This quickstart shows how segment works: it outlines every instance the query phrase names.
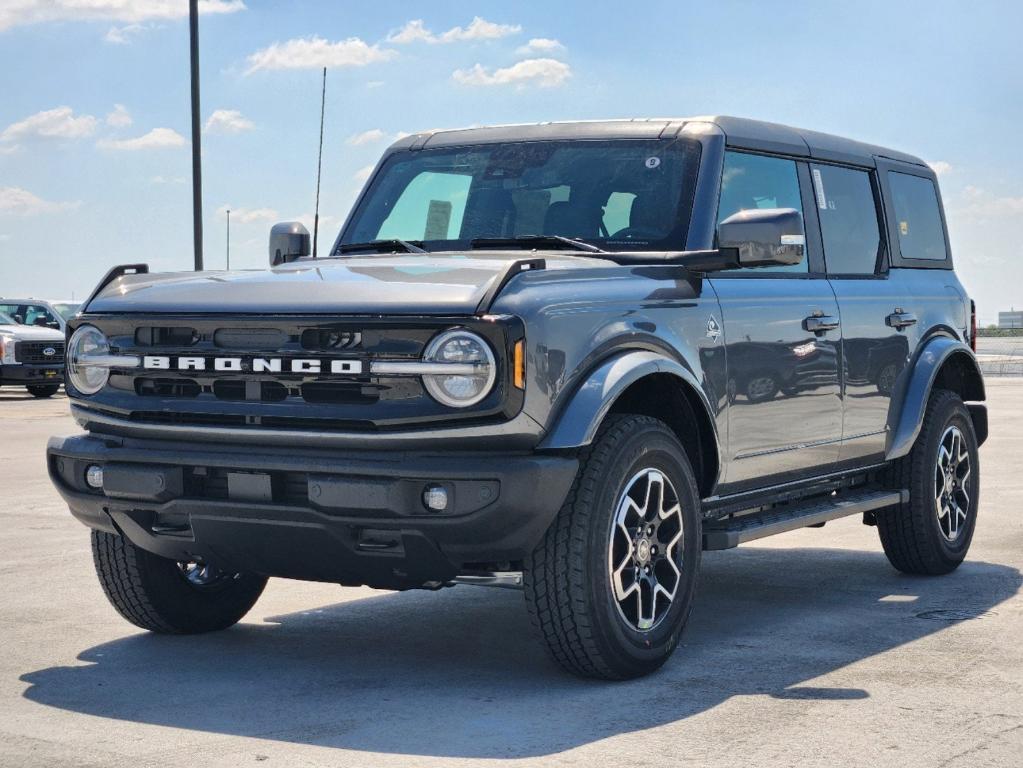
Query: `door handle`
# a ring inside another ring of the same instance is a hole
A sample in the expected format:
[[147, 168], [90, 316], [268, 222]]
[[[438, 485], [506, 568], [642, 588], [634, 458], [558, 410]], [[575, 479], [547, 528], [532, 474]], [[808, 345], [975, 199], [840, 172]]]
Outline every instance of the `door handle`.
[[894, 312], [886, 317], [886, 324], [891, 327], [899, 330], [917, 324], [917, 319], [915, 315], [911, 313], [904, 312], [900, 309], [896, 309]]
[[803, 326], [804, 330], [820, 335], [828, 331], [837, 329], [840, 325], [840, 321], [833, 317], [825, 315], [812, 315], [803, 320]]

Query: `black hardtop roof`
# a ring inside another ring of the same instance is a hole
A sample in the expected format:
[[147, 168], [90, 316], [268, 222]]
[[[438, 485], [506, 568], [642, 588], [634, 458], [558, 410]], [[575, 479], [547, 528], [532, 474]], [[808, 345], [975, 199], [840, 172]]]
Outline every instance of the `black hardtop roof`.
[[727, 146], [837, 162], [874, 166], [878, 158], [925, 166], [924, 161], [913, 155], [829, 134], [801, 129], [775, 123], [728, 116], [700, 116], [683, 118], [657, 118], [567, 122], [551, 122], [532, 124], [488, 126], [424, 132], [404, 137], [393, 144], [392, 149], [416, 149], [519, 141], [665, 138], [683, 133], [694, 135], [709, 132], [723, 134]]

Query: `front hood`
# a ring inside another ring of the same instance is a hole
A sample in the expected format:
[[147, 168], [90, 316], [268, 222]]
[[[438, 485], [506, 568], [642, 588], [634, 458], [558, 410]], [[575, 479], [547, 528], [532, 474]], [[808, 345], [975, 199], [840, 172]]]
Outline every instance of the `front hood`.
[[0, 324], [0, 334], [12, 337], [18, 341], [60, 341], [64, 339], [64, 334], [54, 329], [35, 326], [31, 326], [16, 324]]
[[[526, 251], [461, 254], [367, 256], [305, 260], [272, 269], [245, 271], [128, 275], [107, 285], [89, 304], [86, 312], [191, 313], [318, 313], [424, 315], [473, 314], [491, 285], [502, 277], [511, 262], [536, 255]], [[608, 261], [543, 254], [550, 268], [608, 265]]]

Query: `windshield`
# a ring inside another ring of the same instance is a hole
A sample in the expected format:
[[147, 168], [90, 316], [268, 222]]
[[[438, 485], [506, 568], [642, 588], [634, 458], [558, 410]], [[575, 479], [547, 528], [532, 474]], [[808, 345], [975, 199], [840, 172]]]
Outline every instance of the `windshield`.
[[17, 325], [16, 321], [8, 315], [0, 311], [0, 325]]
[[66, 320], [72, 318], [80, 306], [80, 303], [75, 303], [55, 302], [50, 305]]
[[[581, 240], [606, 250], [678, 250], [683, 249], [699, 158], [698, 142], [673, 140], [646, 140], [526, 142], [398, 152], [390, 156], [373, 179], [340, 239], [339, 246], [382, 240], [402, 240], [420, 244], [429, 251], [469, 249], [473, 240], [557, 236]], [[554, 243], [542, 247], [565, 250]]]

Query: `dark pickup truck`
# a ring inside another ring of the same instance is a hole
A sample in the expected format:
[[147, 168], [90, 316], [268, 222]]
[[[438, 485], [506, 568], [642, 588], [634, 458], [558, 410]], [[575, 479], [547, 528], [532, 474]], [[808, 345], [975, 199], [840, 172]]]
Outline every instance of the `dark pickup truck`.
[[975, 311], [953, 268], [935, 173], [916, 157], [832, 136], [735, 117], [521, 125], [425, 133], [404, 137], [385, 152], [328, 254], [312, 259], [308, 232], [295, 222], [272, 229], [268, 270], [150, 275], [143, 264], [114, 268], [68, 327], [68, 388], [73, 416], [87, 433], [50, 441], [47, 460], [53, 481], [77, 518], [90, 527], [99, 580], [115, 608], [132, 623], [155, 632], [186, 633], [226, 629], [252, 608], [269, 576], [406, 590], [469, 583], [522, 587], [535, 626], [557, 663], [578, 674], [623, 679], [654, 671], [674, 651], [692, 606], [702, 552], [852, 515], [877, 528], [889, 561], [902, 572], [937, 575], [956, 569], [970, 546], [978, 511], [978, 447], [987, 435], [984, 384], [973, 352]]

